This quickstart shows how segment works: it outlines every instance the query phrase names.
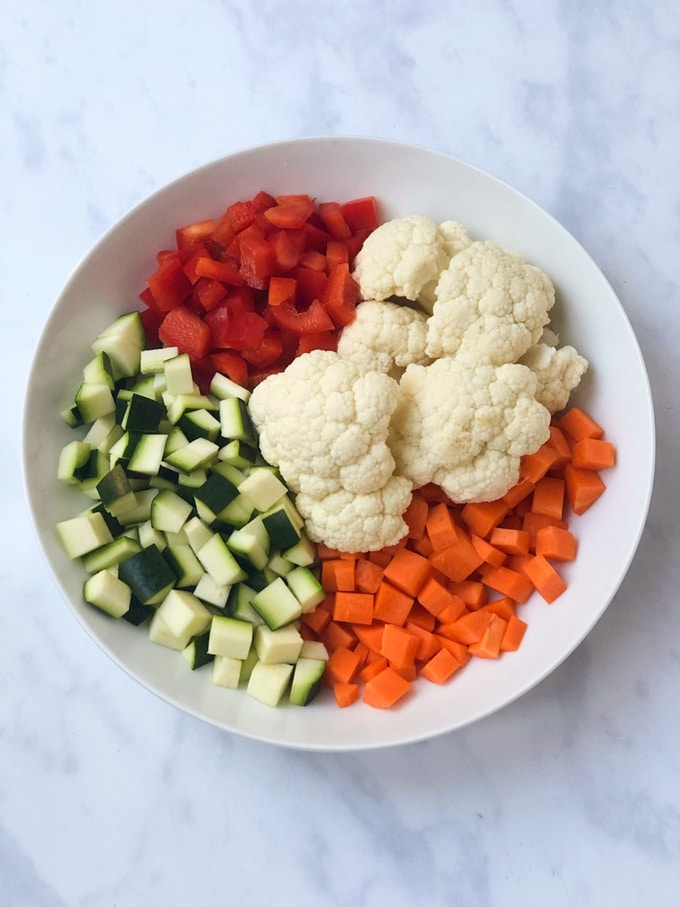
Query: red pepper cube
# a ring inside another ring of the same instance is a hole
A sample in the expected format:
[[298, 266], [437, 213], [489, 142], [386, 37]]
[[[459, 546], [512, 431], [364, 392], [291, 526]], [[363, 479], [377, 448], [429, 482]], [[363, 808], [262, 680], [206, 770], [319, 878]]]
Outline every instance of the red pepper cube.
[[183, 270], [183, 264], [179, 256], [172, 254], [163, 258], [154, 272], [147, 280], [147, 284], [152, 295], [156, 308], [161, 311], [167, 312], [185, 302], [191, 293], [192, 285]]
[[188, 353], [192, 358], [201, 359], [206, 356], [210, 347], [211, 333], [209, 326], [198, 316], [184, 306], [178, 306], [167, 313], [159, 328], [158, 333], [160, 340], [167, 346], [176, 346], [180, 352]]
[[370, 196], [351, 200], [341, 205], [341, 211], [346, 222], [353, 234], [365, 231], [371, 232], [377, 228], [380, 222], [377, 200], [374, 196]]
[[319, 203], [318, 212], [323, 222], [325, 227], [335, 240], [345, 240], [349, 238], [352, 232], [345, 219], [340, 205], [336, 202]]
[[277, 306], [285, 302], [295, 301], [296, 295], [297, 281], [293, 278], [273, 276], [270, 281], [267, 300], [269, 305], [273, 306]]
[[322, 299], [326, 309], [336, 325], [342, 327], [354, 320], [356, 306], [359, 299], [359, 285], [349, 272], [349, 266], [346, 262], [335, 266], [330, 273], [327, 287]]

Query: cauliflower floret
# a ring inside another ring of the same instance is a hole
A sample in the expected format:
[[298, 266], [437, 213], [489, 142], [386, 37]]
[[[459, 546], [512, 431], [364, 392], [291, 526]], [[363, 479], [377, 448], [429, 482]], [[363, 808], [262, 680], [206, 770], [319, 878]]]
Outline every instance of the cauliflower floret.
[[323, 541], [330, 546], [348, 552], [361, 552], [396, 544], [405, 534], [407, 528], [402, 515], [410, 503], [412, 484], [407, 478], [392, 476], [380, 490], [365, 494], [352, 494], [344, 490], [319, 498], [303, 494], [297, 495], [296, 504], [299, 512], [305, 519], [306, 531], [312, 541]]
[[[459, 223], [449, 219], [439, 225], [439, 231], [444, 243], [444, 247], [449, 261], [456, 255], [471, 245], [472, 241], [465, 228]], [[436, 288], [440, 274], [436, 278], [424, 285], [418, 297], [418, 301], [422, 307], [428, 314], [432, 314], [433, 308], [436, 301]]]
[[436, 290], [436, 302], [428, 322], [427, 354], [432, 358], [455, 355], [464, 351], [474, 352], [479, 360], [495, 365], [514, 362], [536, 343], [549, 319], [548, 314], [555, 301], [555, 292], [551, 281], [541, 269], [524, 261], [518, 254], [503, 250], [493, 242], [474, 242], [452, 258], [447, 269], [441, 273]]
[[[359, 366], [334, 352], [317, 350], [298, 357], [281, 373], [269, 377], [254, 388], [249, 401], [249, 413], [259, 436], [261, 453], [270, 464], [278, 466], [288, 487], [298, 495], [296, 502], [301, 514], [312, 521], [307, 527], [311, 537], [343, 550], [359, 550], [348, 547], [361, 531], [368, 550], [385, 547], [399, 530], [402, 537], [408, 529], [401, 516], [408, 503], [411, 486], [407, 479], [393, 480], [395, 462], [387, 444], [390, 419], [397, 405], [399, 394], [398, 383], [381, 372], [363, 372]], [[372, 517], [365, 529], [352, 524], [365, 512]], [[355, 497], [365, 505], [348, 506]]]
[[493, 500], [499, 498], [518, 481], [521, 457], [538, 449], [549, 437], [550, 413], [535, 398], [536, 378], [526, 366], [515, 364], [492, 365], [480, 363], [474, 354], [462, 353], [457, 356], [439, 359], [428, 366], [411, 365], [407, 368], [400, 382], [401, 396], [391, 422], [390, 445], [397, 464], [397, 473], [409, 477], [416, 488], [431, 482], [439, 484], [454, 502], [463, 502]]
[[566, 407], [571, 391], [575, 389], [588, 368], [588, 361], [573, 347], [568, 345], [558, 349], [545, 343], [538, 343], [531, 347], [519, 361], [526, 366], [535, 374], [537, 381], [536, 399], [552, 414], [558, 412]]
[[426, 364], [430, 361], [425, 352], [427, 327], [425, 314], [408, 306], [386, 301], [367, 300], [357, 307], [355, 320], [344, 328], [338, 344], [338, 353], [342, 358], [351, 360], [364, 371], [380, 371], [388, 374], [394, 367], [404, 368], [411, 363]]
[[353, 275], [359, 285], [362, 299], [384, 300], [392, 296], [398, 296], [415, 301], [424, 285], [435, 279], [447, 265], [449, 259], [444, 238], [435, 222], [421, 215], [414, 215], [391, 220], [381, 225], [368, 236], [356, 257]]

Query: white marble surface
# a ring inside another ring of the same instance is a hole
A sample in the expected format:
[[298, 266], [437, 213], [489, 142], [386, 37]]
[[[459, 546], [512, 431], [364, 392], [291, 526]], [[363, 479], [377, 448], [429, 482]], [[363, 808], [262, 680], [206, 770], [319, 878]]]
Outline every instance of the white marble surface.
[[[680, 236], [680, 19], [675, 1], [487, 0], [465, 4], [426, 0], [350, 0], [332, 4], [307, 0], [178, 0], [106, 3], [77, 0], [26, 0], [5, 9], [0, 37], [0, 273], [7, 345], [0, 360], [5, 404], [1, 451], [5, 495], [0, 620], [0, 899], [2, 907], [104, 907], [197, 903], [329, 905], [469, 905], [473, 907], [596, 907], [676, 904], [680, 893], [680, 639], [677, 451], [678, 443]], [[22, 400], [31, 357], [46, 315], [73, 267], [111, 223], [152, 190], [197, 165], [252, 144], [313, 134], [361, 134], [415, 142], [461, 157], [517, 186], [562, 221], [597, 260], [623, 301], [647, 360], [658, 416], [658, 475], [647, 531], [620, 593], [587, 640], [551, 677], [513, 706], [456, 734], [411, 747], [353, 755], [303, 754], [227, 736], [157, 700], [107, 660], [70, 615], [36, 547], [19, 474]]]

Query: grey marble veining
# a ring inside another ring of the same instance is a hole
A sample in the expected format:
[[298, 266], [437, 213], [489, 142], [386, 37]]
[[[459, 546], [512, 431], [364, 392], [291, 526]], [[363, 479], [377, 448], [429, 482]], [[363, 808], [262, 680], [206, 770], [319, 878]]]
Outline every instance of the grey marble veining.
[[[676, 706], [680, 687], [680, 588], [677, 461], [680, 239], [680, 16], [673, 0], [652, 0], [644, 6], [623, 0], [485, 0], [472, 4], [370, 0], [330, 4], [299, 0], [83, 3], [78, 0], [27, 0], [5, 12], [0, 37], [0, 270], [4, 324], [2, 461], [4, 476], [0, 684], [0, 907], [106, 907], [203, 902], [240, 904], [505, 907], [597, 907], [676, 904], [680, 895], [680, 738]], [[557, 217], [584, 245], [614, 285], [639, 338], [652, 381], [658, 424], [658, 476], [648, 526], [630, 572], [610, 608], [580, 648], [540, 686], [501, 712], [455, 734], [411, 747], [352, 755], [310, 754], [277, 749], [226, 735], [176, 711], [137, 685], [103, 655], [69, 614], [37, 549], [20, 480], [22, 401], [32, 354], [52, 303], [80, 258], [117, 218], [155, 189], [191, 168], [248, 145], [319, 133], [372, 135], [426, 145], [475, 164], [516, 186]]]

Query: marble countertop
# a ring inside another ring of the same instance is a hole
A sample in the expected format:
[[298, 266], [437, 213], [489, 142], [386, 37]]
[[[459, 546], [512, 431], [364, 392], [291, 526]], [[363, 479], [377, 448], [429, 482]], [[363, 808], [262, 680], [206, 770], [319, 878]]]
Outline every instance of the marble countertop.
[[[79, 0], [25, 0], [4, 14], [0, 42], [0, 271], [8, 346], [0, 361], [6, 410], [1, 451], [5, 494], [0, 625], [0, 906], [8, 907], [113, 907], [210, 902], [257, 905], [470, 905], [474, 907], [596, 907], [677, 904], [680, 891], [680, 661], [678, 444], [680, 229], [680, 19], [671, 0], [579, 2], [488, 0], [467, 4], [373, 0], [326, 4], [304, 0], [84, 3]], [[617, 292], [639, 338], [649, 371], [658, 422], [658, 473], [647, 528], [628, 576], [600, 623], [566, 662], [521, 700], [479, 723], [430, 742], [360, 754], [307, 753], [277, 748], [222, 733], [155, 698], [108, 660], [70, 615], [38, 549], [26, 507], [20, 468], [22, 403], [31, 358], [47, 314], [73, 268], [102, 233], [136, 202], [181, 173], [235, 150], [275, 140], [321, 134], [368, 135], [426, 145], [479, 166], [522, 190], [562, 222], [597, 261]]]

